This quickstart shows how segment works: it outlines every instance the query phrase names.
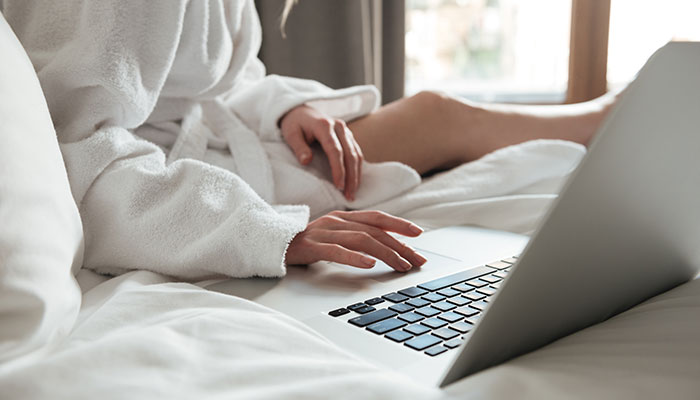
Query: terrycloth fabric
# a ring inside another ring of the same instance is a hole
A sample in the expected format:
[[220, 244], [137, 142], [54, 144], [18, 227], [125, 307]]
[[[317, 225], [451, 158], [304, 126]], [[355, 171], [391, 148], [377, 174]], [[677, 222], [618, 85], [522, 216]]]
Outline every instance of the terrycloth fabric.
[[61, 145], [74, 198], [79, 206], [86, 238], [84, 266], [103, 272], [119, 273], [127, 269], [145, 269], [191, 279], [218, 273], [235, 277], [284, 275], [283, 255], [288, 242], [308, 222], [309, 210], [313, 218], [336, 208], [378, 208], [432, 227], [459, 224], [473, 224], [521, 232], [529, 232], [583, 152], [583, 147], [563, 142], [543, 141], [511, 147], [422, 183], [415, 171], [399, 163], [368, 164], [363, 167], [362, 183], [355, 201], [349, 204], [331, 182], [327, 160], [319, 152], [310, 166], [301, 166], [280, 136], [277, 121], [289, 109], [303, 102], [340, 118], [351, 119], [371, 111], [378, 106], [377, 90], [368, 86], [333, 91], [316, 82], [264, 75], [264, 69], [255, 56], [261, 39], [253, 1], [194, 1], [154, 0], [137, 4], [120, 2], [6, 0], [3, 10], [31, 57], [47, 97]]
[[[311, 204], [317, 213], [346, 205], [331, 183], [319, 180], [313, 168], [287, 168], [289, 151], [283, 147], [276, 121], [290, 109], [307, 101], [337, 117], [350, 119], [367, 113], [378, 106], [377, 90], [368, 86], [334, 91], [316, 82], [264, 75], [264, 68], [256, 56], [261, 41], [259, 23], [252, 1], [218, 1], [154, 0], [140, 2], [69, 0], [57, 2], [12, 0], [3, 1], [3, 11], [31, 58], [45, 92], [64, 157], [75, 202], [79, 205], [86, 238], [84, 266], [109, 274], [140, 268], [191, 279], [219, 273], [231, 276], [278, 276], [284, 274], [283, 255], [289, 240], [306, 226], [308, 206], [270, 206], [274, 204]], [[398, 183], [373, 192], [370, 185], [359, 194], [357, 205], [368, 205], [406, 190], [420, 181], [417, 175], [407, 167], [396, 164], [375, 168], [384, 177], [398, 176]], [[202, 162], [223, 151], [226, 170]], [[269, 147], [276, 149], [268, 157]]]

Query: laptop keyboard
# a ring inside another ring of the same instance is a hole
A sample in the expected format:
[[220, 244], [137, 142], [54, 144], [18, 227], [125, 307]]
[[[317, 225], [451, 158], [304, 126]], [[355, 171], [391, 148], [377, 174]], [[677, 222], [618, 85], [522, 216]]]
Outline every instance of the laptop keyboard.
[[348, 322], [354, 326], [382, 336], [391, 341], [404, 344], [408, 348], [425, 353], [430, 356], [436, 356], [458, 347], [476, 323], [488, 304], [490, 298], [498, 289], [502, 280], [507, 276], [517, 257], [512, 257], [460, 272], [387, 294], [331, 311], [327, 314], [336, 317], [353, 313]]

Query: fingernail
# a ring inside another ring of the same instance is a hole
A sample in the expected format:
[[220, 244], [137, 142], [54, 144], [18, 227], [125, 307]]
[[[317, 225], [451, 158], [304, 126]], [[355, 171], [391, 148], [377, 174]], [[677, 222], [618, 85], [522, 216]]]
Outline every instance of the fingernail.
[[308, 163], [310, 160], [310, 154], [306, 153], [303, 153], [301, 156], [301, 162], [304, 164]]
[[374, 267], [377, 261], [371, 258], [363, 258], [362, 263], [366, 266], [370, 268]]
[[411, 269], [412, 267], [412, 266], [408, 261], [401, 259], [400, 262], [401, 266], [403, 267], [404, 271], [407, 271]]
[[416, 234], [420, 234], [423, 233], [424, 230], [418, 226], [414, 224], [411, 223], [409, 227], [409, 229], [412, 233]]
[[417, 262], [417, 266], [419, 266], [424, 264], [427, 262], [427, 258], [426, 258], [421, 254], [417, 252], [416, 251], [414, 257]]

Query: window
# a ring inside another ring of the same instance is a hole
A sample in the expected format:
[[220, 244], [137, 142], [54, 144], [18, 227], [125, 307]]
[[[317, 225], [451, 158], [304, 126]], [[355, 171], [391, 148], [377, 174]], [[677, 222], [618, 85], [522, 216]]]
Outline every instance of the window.
[[610, 15], [610, 27], [607, 68], [607, 77], [609, 88], [619, 88], [632, 80], [651, 54], [670, 40], [700, 40], [700, 25], [697, 20], [700, 16], [700, 2], [692, 0], [658, 0], [654, 1], [644, 0], [612, 0]]
[[584, 101], [601, 95], [608, 89], [616, 89], [627, 84], [654, 51], [670, 40], [700, 40], [700, 1], [693, 0], [406, 0], [406, 95], [427, 89], [439, 90], [480, 101], [551, 103]]
[[568, 53], [570, 32], [571, 1], [552, 0], [406, 0], [406, 93], [410, 95], [424, 89], [444, 90], [468, 98], [484, 101], [559, 102], [565, 99], [568, 77]]

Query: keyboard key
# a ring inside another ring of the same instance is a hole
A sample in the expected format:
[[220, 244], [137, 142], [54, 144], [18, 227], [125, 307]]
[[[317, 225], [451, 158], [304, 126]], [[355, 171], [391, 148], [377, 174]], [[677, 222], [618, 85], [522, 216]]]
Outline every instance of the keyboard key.
[[442, 328], [434, 331], [433, 330], [432, 335], [436, 336], [444, 340], [447, 340], [452, 339], [460, 335], [460, 332], [451, 329], [446, 327], [447, 328]]
[[409, 300], [405, 303], [418, 308], [423, 307], [429, 304], [430, 304], [430, 302], [421, 298], [415, 298], [410, 300]]
[[453, 286], [452, 285], [452, 289], [462, 292], [468, 292], [474, 289], [474, 287], [465, 283], [460, 283], [460, 284]]
[[448, 349], [442, 346], [435, 346], [425, 351], [425, 354], [432, 356], [436, 356], [443, 353], [444, 352]]
[[470, 317], [476, 315], [481, 311], [467, 306], [466, 307], [462, 307], [455, 310], [453, 311], [460, 314], [466, 317]]
[[440, 311], [436, 309], [429, 306], [418, 309], [416, 309], [415, 312], [422, 315], [426, 317], [431, 317], [436, 315], [440, 313]]
[[442, 340], [434, 336], [430, 335], [423, 335], [404, 342], [405, 345], [416, 350], [420, 351], [432, 346], [436, 344], [441, 342]]
[[473, 279], [470, 281], [466, 283], [468, 284], [475, 287], [475, 288], [479, 288], [487, 285], [490, 283], [480, 280], [482, 279]]
[[471, 302], [472, 301], [462, 296], [458, 296], [447, 299], [447, 301], [458, 306], [462, 306], [467, 304]]
[[421, 322], [421, 324], [433, 329], [438, 329], [447, 325], [447, 322], [444, 321], [437, 318], [430, 318]]
[[381, 297], [383, 298], [390, 301], [395, 303], [399, 303], [404, 301], [408, 299], [408, 297], [397, 293], [390, 293], [383, 296]]
[[499, 282], [495, 283], [489, 286], [495, 289], [499, 289], [502, 283], [503, 282]]
[[498, 277], [502, 279], [505, 279], [508, 274], [508, 271], [506, 270], [501, 270], [491, 275]]
[[348, 309], [352, 311], [356, 311], [355, 310], [368, 306], [364, 303], [357, 303], [346, 307]]
[[475, 325], [480, 317], [481, 317], [481, 314], [479, 314], [472, 317], [467, 318], [466, 321], [467, 322], [472, 323], [470, 324]]
[[491, 296], [496, 293], [496, 290], [492, 288], [488, 287], [485, 287], [481, 288], [476, 290], [476, 291], [485, 295], [490, 296]]
[[458, 347], [465, 342], [460, 338], [455, 338], [444, 343], [443, 345], [449, 349], [453, 349]]
[[484, 281], [478, 279], [474, 279], [467, 282], [466, 282], [467, 284], [476, 288], [479, 288], [487, 285], [488, 283]]
[[450, 288], [447, 288], [437, 291], [437, 293], [443, 296], [448, 297], [452, 297], [460, 294], [461, 292], [457, 290]]
[[397, 315], [397, 313], [393, 311], [386, 309], [380, 309], [361, 316], [349, 319], [348, 322], [359, 327], [365, 327], [379, 321], [386, 319], [391, 318]]
[[408, 324], [404, 321], [398, 320], [399, 319], [392, 318], [375, 323], [367, 327], [367, 330], [377, 334], [384, 334], [390, 331], [406, 326]]
[[425, 326], [419, 324], [415, 324], [407, 327], [403, 329], [403, 330], [416, 336], [418, 336], [430, 331], [431, 329]]
[[484, 266], [470, 269], [438, 279], [436, 279], [417, 286], [427, 290], [433, 291], [441, 289], [484, 275], [495, 271], [491, 268]]
[[365, 304], [373, 306], [374, 305], [381, 303], [383, 303], [385, 300], [381, 298], [377, 297], [374, 298], [370, 299], [369, 299], [365, 301]]
[[477, 301], [482, 299], [486, 297], [486, 295], [479, 293], [475, 292], [471, 292], [467, 294], [466, 293], [465, 297], [473, 301]]
[[436, 293], [429, 293], [429, 294], [422, 296], [422, 299], [432, 302], [437, 302], [445, 299], [445, 296], [440, 295]]
[[469, 307], [471, 307], [481, 311], [485, 310], [488, 305], [485, 300], [483, 300], [481, 301], [475, 302], [469, 305]]
[[451, 324], [450, 327], [451, 329], [459, 332], [463, 334], [467, 333], [473, 329], [473, 325], [469, 323], [465, 322], [456, 322], [458, 323]]
[[424, 295], [424, 294], [428, 293], [428, 291], [421, 288], [415, 287], [411, 287], [398, 291], [398, 293], [412, 298]]
[[412, 323], [420, 321], [426, 318], [422, 316], [413, 312], [408, 312], [406, 313], [398, 316], [398, 318], [405, 321], [409, 323]]
[[487, 282], [490, 284], [492, 284], [501, 281], [502, 279], [498, 277], [491, 275], [487, 275], [479, 278], [479, 279]]
[[497, 262], [488, 263], [487, 266], [498, 269], [504, 269], [508, 267], [510, 267], [511, 264], [503, 261], [495, 261]]
[[409, 311], [413, 311], [414, 307], [403, 303], [398, 303], [388, 307], [390, 310], [395, 311], [399, 313], [404, 313]]
[[514, 257], [510, 258], [502, 260], [502, 261], [508, 263], [513, 264], [518, 260]]
[[437, 317], [441, 319], [451, 323], [459, 320], [465, 317], [463, 317], [463, 316], [454, 312], [445, 312]]
[[364, 306], [364, 307], [354, 310], [357, 313], [361, 314], [365, 314], [376, 310], [377, 309], [371, 306]]
[[340, 308], [329, 312], [329, 315], [333, 317], [336, 317], [347, 314], [351, 311], [345, 308]]
[[396, 342], [402, 342], [409, 339], [413, 337], [413, 335], [409, 333], [402, 330], [395, 330], [385, 335], [385, 337]]
[[457, 306], [453, 304], [446, 301], [440, 301], [442, 302], [435, 303], [430, 307], [432, 307], [444, 312], [445, 311], [449, 311], [455, 309]]

